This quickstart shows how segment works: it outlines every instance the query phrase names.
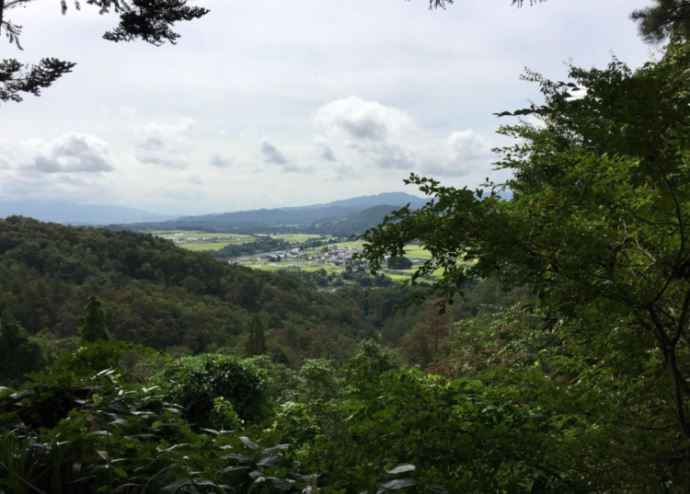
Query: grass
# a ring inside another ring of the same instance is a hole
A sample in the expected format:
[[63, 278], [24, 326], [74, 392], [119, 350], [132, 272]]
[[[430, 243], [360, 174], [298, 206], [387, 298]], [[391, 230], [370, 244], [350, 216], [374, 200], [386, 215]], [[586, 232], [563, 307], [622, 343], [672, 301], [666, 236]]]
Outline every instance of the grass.
[[[173, 241], [180, 247], [192, 251], [217, 251], [227, 245], [237, 245], [249, 243], [256, 241], [257, 235], [230, 233], [221, 233], [197, 231], [189, 231], [177, 230], [175, 231], [156, 231], [152, 232], [153, 235]], [[287, 233], [283, 234], [274, 234], [270, 237], [283, 240], [291, 244], [300, 244], [311, 240], [318, 239], [329, 240], [331, 237], [316, 234], [302, 233]]]
[[153, 231], [153, 235], [173, 241], [180, 247], [192, 251], [214, 251], [219, 250], [227, 245], [236, 245], [254, 242], [257, 238], [252, 235], [231, 233], [222, 233], [195, 231]]
[[405, 246], [405, 257], [412, 259], [428, 260], [432, 257], [430, 252], [417, 244], [409, 244]]
[[321, 270], [321, 269], [325, 270], [328, 274], [335, 273], [339, 273], [345, 271], [344, 267], [336, 266], [329, 264], [307, 264], [300, 268], [306, 272], [315, 272]]
[[344, 241], [340, 242], [337, 242], [329, 245], [340, 246], [338, 247], [349, 248], [363, 248], [364, 242], [365, 241]]
[[317, 234], [299, 233], [286, 233], [282, 234], [274, 234], [270, 236], [277, 239], [281, 239], [292, 244], [298, 244], [306, 242], [310, 240], [319, 239], [327, 240], [331, 237], [325, 237], [321, 235]]
[[179, 244], [180, 247], [191, 251], [197, 252], [212, 251], [216, 251], [221, 249], [228, 244], [224, 242], [200, 242], [198, 243], [189, 243]]

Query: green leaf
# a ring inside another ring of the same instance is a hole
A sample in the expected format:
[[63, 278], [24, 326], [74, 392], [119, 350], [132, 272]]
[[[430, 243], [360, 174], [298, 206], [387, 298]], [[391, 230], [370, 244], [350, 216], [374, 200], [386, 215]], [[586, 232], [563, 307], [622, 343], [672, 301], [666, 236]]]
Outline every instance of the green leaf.
[[398, 475], [404, 473], [410, 472], [414, 472], [417, 468], [413, 465], [411, 464], [401, 464], [389, 470], [386, 470], [386, 473], [393, 475]]
[[395, 479], [382, 484], [382, 488], [386, 490], [393, 490], [391, 491], [407, 489], [416, 485], [415, 481], [411, 479]]

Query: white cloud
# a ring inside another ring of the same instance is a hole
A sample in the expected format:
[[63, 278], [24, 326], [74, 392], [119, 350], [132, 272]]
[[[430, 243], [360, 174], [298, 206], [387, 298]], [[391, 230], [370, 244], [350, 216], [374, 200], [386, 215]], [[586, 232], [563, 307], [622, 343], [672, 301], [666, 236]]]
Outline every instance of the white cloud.
[[30, 166], [38, 172], [47, 173], [97, 173], [114, 171], [114, 167], [109, 146], [102, 140], [94, 136], [74, 132], [66, 134], [47, 142], [39, 140], [29, 141], [28, 146], [34, 150], [35, 155]]
[[194, 121], [190, 119], [179, 119], [169, 123], [161, 123], [155, 122], [139, 127], [138, 131], [140, 136], [136, 146], [136, 157], [139, 162], [154, 165], [171, 168], [185, 168], [188, 164], [189, 155], [191, 146], [189, 135], [194, 126]]
[[[649, 48], [640, 41], [628, 14], [651, 0], [581, 0], [577, 2], [552, 1], [519, 10], [511, 8], [508, 0], [457, 2], [445, 11], [428, 11], [426, 0], [352, 0], [348, 2], [301, 1], [298, 8], [291, 2], [271, 1], [271, 16], [267, 16], [265, 3], [204, 0], [213, 11], [202, 20], [179, 25], [184, 33], [178, 44], [152, 48], [140, 43], [115, 44], [100, 41], [103, 32], [112, 27], [113, 19], [88, 6], [56, 20], [54, 8], [37, 1], [13, 12], [14, 20], [26, 27], [24, 58], [37, 61], [50, 51], [80, 62], [72, 74], [59, 80], [39, 98], [28, 97], [20, 104], [6, 104], [0, 110], [1, 137], [16, 146], [30, 138], [47, 142], [69, 129], [81, 129], [106, 141], [117, 160], [114, 173], [41, 173], [32, 166], [37, 153], [23, 148], [8, 151], [0, 142], [0, 193], [12, 187], [16, 194], [59, 195], [103, 201], [108, 197], [134, 206], [184, 213], [306, 203], [399, 189], [410, 170], [438, 177], [450, 185], [477, 185], [490, 171], [491, 156], [479, 160], [471, 137], [448, 144], [450, 134], [470, 128], [490, 146], [503, 142], [492, 133], [500, 123], [492, 113], [524, 107], [529, 100], [539, 101], [538, 87], [517, 80], [525, 65], [559, 81], [568, 72], [562, 61], [571, 58], [578, 67], [604, 66], [613, 54], [636, 67], [649, 58]], [[260, 149], [262, 136], [270, 136], [270, 141], [291, 166], [313, 173], [288, 173], [284, 166], [265, 162]], [[231, 158], [232, 166], [219, 167], [209, 161], [214, 151]], [[200, 191], [199, 197], [165, 196], [167, 189]], [[188, 185], [190, 174], [204, 179], [204, 187]], [[82, 185], [61, 180], [66, 176], [83, 181]], [[315, 133], [328, 140], [316, 145]]]
[[[416, 168], [417, 154], [415, 147], [422, 134], [410, 116], [403, 110], [374, 101], [368, 101], [356, 96], [349, 97], [330, 102], [320, 107], [315, 114], [314, 121], [317, 126], [327, 137], [320, 135], [315, 138], [317, 153], [323, 161], [335, 161], [336, 154], [350, 164], [349, 175], [360, 173], [359, 168], [366, 167], [369, 173], [378, 169], [388, 172], [392, 170], [403, 170], [407, 172]], [[339, 175], [348, 174], [346, 168], [341, 166], [336, 170]]]
[[[353, 96], [325, 104], [316, 112], [315, 121], [320, 130], [331, 137], [316, 136], [317, 154], [335, 156], [334, 142], [337, 147], [337, 155], [345, 155], [347, 162], [362, 165], [370, 173], [377, 171], [390, 175], [392, 171], [400, 171], [402, 177], [411, 171], [448, 177], [467, 177], [481, 174], [485, 177], [490, 171], [490, 147], [484, 138], [472, 128], [453, 132], [447, 137], [435, 135], [432, 129], [424, 129], [404, 110]], [[356, 166], [351, 166], [350, 176], [360, 172]], [[348, 173], [340, 166], [338, 174]]]
[[424, 166], [424, 172], [447, 177], [485, 177], [492, 173], [491, 161], [492, 156], [490, 147], [484, 138], [472, 129], [452, 132], [438, 147], [444, 149], [444, 155], [426, 161], [428, 165]]
[[461, 165], [466, 162], [472, 162], [485, 160], [489, 154], [489, 147], [481, 136], [471, 129], [461, 131], [457, 131], [453, 133], [448, 137], [446, 142], [449, 152], [449, 157], [452, 163], [456, 163]]
[[356, 96], [349, 97], [331, 102], [321, 107], [317, 112], [315, 118], [316, 124], [326, 132], [335, 135], [339, 134], [352, 141], [369, 141], [380, 142], [410, 127], [412, 123], [408, 115], [399, 109], [387, 106], [374, 101], [366, 101]]
[[415, 153], [407, 149], [401, 145], [385, 145], [377, 147], [375, 156], [376, 164], [383, 169], [391, 169], [409, 171], [415, 170], [417, 167]]

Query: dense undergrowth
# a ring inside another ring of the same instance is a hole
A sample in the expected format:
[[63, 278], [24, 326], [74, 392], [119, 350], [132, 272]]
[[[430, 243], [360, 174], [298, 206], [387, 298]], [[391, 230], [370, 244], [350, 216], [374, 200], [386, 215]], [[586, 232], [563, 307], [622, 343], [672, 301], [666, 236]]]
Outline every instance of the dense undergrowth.
[[[13, 275], [0, 283], [4, 295], [0, 329], [0, 351], [3, 360], [0, 394], [0, 492], [319, 492], [328, 493], [421, 492], [438, 493], [685, 492], [690, 474], [670, 403], [672, 382], [657, 370], [660, 354], [640, 351], [648, 341], [620, 337], [631, 328], [593, 334], [583, 328], [614, 325], [616, 312], [593, 311], [584, 317], [555, 319], [542, 312], [526, 289], [505, 290], [492, 278], [466, 287], [465, 296], [441, 314], [433, 302], [401, 308], [401, 291], [351, 289], [326, 295], [296, 279], [258, 274], [269, 291], [294, 282], [297, 296], [321, 304], [343, 297], [352, 308], [321, 307], [319, 311], [337, 310], [354, 328], [366, 313], [372, 330], [343, 334], [318, 333], [305, 315], [304, 330], [295, 330], [301, 319], [295, 312], [281, 328], [271, 327], [266, 304], [238, 311], [251, 317], [234, 344], [191, 356], [191, 348], [176, 346], [168, 351], [122, 340], [121, 322], [108, 314], [122, 309], [110, 299], [91, 298], [65, 339], [25, 330], [28, 310], [54, 314], [65, 294], [33, 299], [19, 289], [38, 290], [42, 283], [57, 283], [74, 297], [88, 290], [100, 267], [77, 284], [54, 274], [71, 251], [85, 256], [84, 241], [96, 240], [95, 252], [106, 246], [101, 233], [12, 218], [3, 224], [21, 230], [5, 236], [2, 266]], [[187, 253], [147, 236], [122, 234], [126, 241], [139, 247], [154, 242], [150, 256], [179, 255], [195, 270], [206, 265], [206, 257]], [[58, 262], [42, 271], [10, 258], [26, 251], [29, 238], [40, 239], [42, 232], [76, 237], [55, 253], [48, 239], [34, 252], [33, 266]], [[126, 290], [136, 281], [110, 270], [100, 295], [118, 297], [116, 287]], [[281, 357], [291, 346], [320, 349], [289, 360]], [[150, 290], [176, 294], [174, 281], [152, 283]], [[254, 275], [214, 263], [224, 277]], [[109, 265], [122, 256], [113, 252], [101, 258]]]
[[682, 492], [687, 472], [669, 470], [674, 431], [658, 426], [670, 418], [645, 416], [625, 402], [629, 397], [614, 377], [583, 373], [580, 358], [553, 351], [553, 343], [541, 336], [514, 339], [511, 351], [496, 351], [495, 342], [521, 323], [521, 334], [535, 322], [511, 309], [488, 330], [466, 329], [455, 336], [474, 339], [484, 365], [459, 373], [451, 370], [457, 357], [448, 352], [437, 364], [446, 368], [447, 377], [403, 365], [396, 354], [371, 342], [362, 343], [356, 357], [344, 363], [322, 359], [308, 360], [294, 370], [263, 356], [246, 359], [214, 354], [178, 358], [143, 346], [105, 340], [84, 345], [59, 359], [49, 372], [32, 374], [21, 386], [0, 388], [0, 491], [13, 492], [312, 492], [335, 493], [384, 492], [514, 492], [537, 493], [586, 492], [654, 492], [663, 485], [671, 492]]

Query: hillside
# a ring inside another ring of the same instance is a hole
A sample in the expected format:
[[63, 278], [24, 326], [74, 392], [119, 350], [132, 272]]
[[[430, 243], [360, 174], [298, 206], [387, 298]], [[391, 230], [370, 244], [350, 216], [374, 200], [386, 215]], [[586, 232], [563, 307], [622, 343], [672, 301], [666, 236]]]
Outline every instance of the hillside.
[[352, 235], [361, 233], [365, 229], [378, 224], [389, 211], [408, 204], [413, 208], [418, 208], [424, 205], [426, 201], [418, 196], [402, 193], [383, 193], [372, 196], [364, 196], [322, 204], [293, 207], [253, 210], [206, 215], [185, 217], [170, 221], [139, 223], [126, 226], [128, 228], [138, 230], [193, 230], [246, 233], [300, 232], [336, 235]]
[[307, 231], [311, 233], [319, 233], [325, 235], [332, 235], [338, 237], [344, 237], [361, 233], [368, 229], [373, 227], [380, 223], [386, 215], [398, 208], [398, 206], [384, 205], [378, 205], [353, 213], [333, 218], [325, 218], [310, 225]]
[[[258, 315], [266, 324], [278, 360], [291, 361], [306, 356], [326, 356], [347, 355], [355, 340], [372, 335], [395, 311], [380, 308], [402, 294], [397, 290], [368, 294], [354, 287], [334, 293], [320, 292], [296, 273], [271, 274], [218, 262], [209, 255], [190, 252], [176, 247], [172, 242], [144, 234], [62, 226], [19, 217], [0, 220], [0, 309], [9, 308], [28, 332], [58, 339], [75, 335], [86, 299], [94, 294], [104, 299], [108, 328], [114, 337], [159, 348], [181, 347], [193, 352], [222, 347], [241, 352], [244, 336], [253, 317]], [[363, 296], [368, 303], [360, 303]]]

